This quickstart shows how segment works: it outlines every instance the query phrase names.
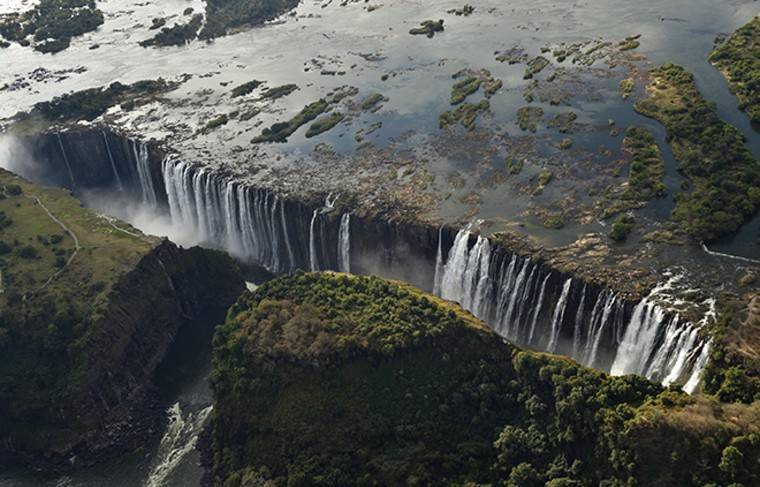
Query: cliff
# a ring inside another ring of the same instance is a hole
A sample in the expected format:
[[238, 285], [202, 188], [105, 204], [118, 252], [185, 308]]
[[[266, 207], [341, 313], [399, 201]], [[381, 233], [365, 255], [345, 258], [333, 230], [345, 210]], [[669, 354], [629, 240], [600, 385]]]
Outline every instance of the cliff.
[[179, 335], [206, 331], [222, 321], [227, 308], [243, 290], [243, 282], [235, 263], [224, 254], [197, 248], [182, 250], [170, 242], [147, 236], [121, 222], [111, 220], [85, 209], [67, 192], [32, 185], [3, 170], [0, 174], [0, 213], [5, 224], [0, 232], [0, 305], [0, 452], [0, 461], [26, 464], [39, 469], [61, 469], [79, 467], [142, 445], [158, 431], [164, 416], [154, 387], [155, 373]]
[[327, 273], [302, 274], [274, 280], [241, 298], [215, 336], [212, 384], [215, 397], [211, 475], [214, 485], [319, 485], [482, 484], [576, 486], [609, 483], [623, 485], [701, 485], [707, 482], [756, 482], [760, 473], [756, 460], [760, 446], [757, 423], [760, 409], [755, 405], [726, 405], [707, 397], [694, 398], [634, 376], [610, 377], [559, 357], [518, 350], [457, 306], [400, 283], [380, 279]]

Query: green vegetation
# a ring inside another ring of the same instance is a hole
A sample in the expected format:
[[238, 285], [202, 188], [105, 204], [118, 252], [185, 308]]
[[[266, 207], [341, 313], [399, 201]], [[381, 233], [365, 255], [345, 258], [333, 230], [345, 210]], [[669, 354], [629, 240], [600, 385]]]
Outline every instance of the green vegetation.
[[318, 119], [310, 125], [306, 133], [306, 137], [309, 138], [319, 135], [331, 129], [345, 119], [345, 115], [338, 112], [333, 112]]
[[207, 122], [201, 129], [200, 132], [205, 134], [210, 132], [228, 123], [229, 121], [229, 116], [226, 114], [222, 114]]
[[528, 62], [526, 70], [524, 74], [523, 79], [533, 79], [534, 75], [539, 73], [549, 65], [550, 61], [542, 56], [537, 56]]
[[456, 109], [445, 112], [439, 116], [439, 128], [444, 128], [461, 123], [463, 127], [469, 130], [473, 130], [478, 116], [481, 113], [487, 112], [490, 108], [490, 104], [487, 99], [483, 99], [478, 104], [474, 104], [467, 102], [461, 104]]
[[304, 107], [301, 111], [288, 121], [275, 123], [270, 127], [263, 130], [261, 134], [253, 139], [251, 143], [272, 142], [278, 142], [283, 143], [287, 141], [287, 138], [302, 126], [315, 119], [325, 111], [329, 105], [326, 100], [321, 99]]
[[710, 352], [710, 358], [704, 375], [705, 389], [707, 393], [715, 394], [721, 401], [750, 403], [754, 401], [760, 401], [760, 361], [758, 354], [760, 347], [760, 294], [754, 292], [745, 297], [736, 297], [724, 296], [718, 303], [719, 319], [712, 326], [710, 332], [713, 342]]
[[570, 111], [569, 112], [561, 113], [554, 115], [547, 123], [547, 127], [552, 128], [556, 128], [559, 132], [564, 134], [573, 132], [575, 127], [574, 123], [577, 118], [577, 113]]
[[649, 97], [636, 103], [635, 108], [640, 114], [659, 120], [667, 129], [669, 143], [679, 164], [679, 170], [690, 182], [693, 190], [676, 195], [676, 205], [671, 218], [679, 228], [698, 239], [708, 241], [736, 231], [743, 222], [754, 215], [760, 205], [760, 166], [745, 146], [743, 136], [734, 128], [722, 121], [718, 116], [714, 106], [703, 98], [696, 87], [692, 75], [679, 66], [668, 64], [652, 71], [653, 81], [647, 89]]
[[663, 181], [665, 168], [663, 158], [654, 136], [646, 129], [642, 127], [629, 127], [626, 132], [626, 136], [623, 142], [623, 149], [632, 155], [627, 188], [623, 195], [624, 199], [640, 201], [648, 201], [654, 198], [661, 198], [665, 196], [667, 189]]
[[177, 88], [178, 83], [167, 82], [160, 78], [156, 80], [149, 80], [139, 81], [131, 85], [126, 85], [115, 82], [105, 88], [96, 88], [70, 93], [54, 98], [48, 102], [41, 102], [36, 104], [30, 114], [21, 117], [19, 126], [23, 129], [23, 121], [33, 123], [40, 117], [50, 122], [86, 120], [92, 120], [102, 115], [110, 108], [119, 104], [125, 109], [149, 102], [157, 96]]
[[[650, 200], [657, 198], [663, 198], [666, 194], [667, 189], [663, 181], [665, 168], [665, 163], [655, 138], [645, 127], [629, 127], [621, 147], [632, 156], [627, 184], [609, 188], [605, 197], [599, 204], [599, 218], [604, 219], [626, 211], [645, 207]], [[672, 236], [666, 240], [675, 241]]]
[[548, 170], [542, 170], [539, 174], [538, 179], [538, 183], [539, 187], [543, 187], [545, 186], [552, 180], [553, 176], [552, 172]]
[[537, 130], [538, 123], [543, 116], [544, 112], [542, 108], [538, 107], [527, 106], [518, 109], [517, 114], [517, 122], [520, 129], [524, 130], [528, 130], [535, 133]]
[[450, 101], [450, 105], [456, 105], [462, 103], [470, 95], [476, 92], [480, 88], [481, 82], [480, 78], [473, 76], [468, 76], [468, 77], [454, 84], [452, 90]]
[[202, 297], [218, 320], [222, 311], [244, 285], [232, 261], [221, 253], [196, 249], [183, 252], [168, 242], [146, 236], [124, 223], [110, 221], [85, 208], [66, 191], [35, 186], [0, 169], [0, 214], [6, 224], [0, 231], [0, 355], [5, 359], [0, 362], [0, 456], [5, 458], [9, 451], [46, 463], [67, 462], [75, 450], [77, 457], [93, 454], [86, 444], [91, 441], [103, 449], [121, 438], [104, 437], [107, 427], [124, 420], [126, 407], [135, 408], [128, 421], [136, 427], [144, 420], [140, 402], [150, 387], [151, 376], [182, 322], [196, 313], [182, 309], [182, 303]]
[[632, 230], [634, 222], [634, 217], [628, 214], [624, 214], [619, 216], [612, 224], [609, 236], [614, 240], [620, 242], [625, 241]]
[[560, 141], [559, 145], [559, 149], [562, 150], [567, 150], [571, 148], [573, 144], [573, 139], [571, 138], [564, 138]]
[[365, 111], [374, 110], [378, 105], [380, 103], [386, 100], [386, 99], [382, 94], [378, 93], [373, 93], [365, 98], [361, 103], [361, 109]]
[[513, 156], [509, 156], [506, 161], [505, 165], [508, 172], [515, 175], [520, 174], [522, 171], [524, 166], [524, 162], [522, 159], [516, 158]]
[[517, 350], [457, 306], [403, 284], [372, 277], [301, 273], [269, 282], [239, 300], [215, 335], [212, 386], [215, 398], [213, 440], [213, 484], [228, 487], [247, 485], [460, 485], [555, 486], [756, 484], [760, 477], [760, 405], [727, 405], [708, 398], [692, 398], [674, 389], [666, 390], [637, 376], [610, 377], [562, 358]]
[[619, 85], [622, 95], [623, 99], [628, 99], [632, 93], [635, 87], [635, 80], [632, 78], [628, 78], [620, 81]]
[[0, 35], [9, 41], [17, 42], [22, 45], [30, 45], [33, 39], [35, 49], [44, 53], [56, 53], [69, 47], [72, 38], [97, 29], [104, 21], [102, 12], [97, 8], [94, 0], [41, 0], [34, 8], [26, 12], [7, 14], [0, 17]]
[[195, 14], [187, 23], [183, 24], [176, 23], [171, 27], [164, 27], [152, 38], [140, 42], [140, 46], [145, 47], [156, 46], [156, 47], [179, 46], [187, 44], [196, 38], [198, 32], [203, 22], [203, 14]]
[[239, 28], [260, 25], [277, 17], [298, 6], [299, 0], [206, 0], [206, 23], [199, 35], [199, 39], [206, 40], [223, 36], [232, 31]]
[[149, 29], [154, 30], [158, 29], [162, 27], [166, 24], [166, 18], [161, 17], [157, 17], [157, 18], [152, 19], [152, 23]]
[[283, 85], [264, 89], [261, 94], [260, 97], [261, 100], [275, 100], [287, 96], [291, 94], [300, 88], [295, 84], [287, 84]]
[[236, 87], [231, 91], [231, 95], [233, 98], [248, 95], [264, 83], [257, 80], [253, 80], [242, 84]]
[[426, 20], [420, 23], [420, 27], [411, 29], [409, 33], [413, 35], [424, 35], [430, 38], [434, 37], [435, 33], [442, 32], [444, 31], [444, 20], [433, 21], [435, 20]]
[[627, 37], [626, 39], [618, 43], [618, 49], [621, 51], [626, 51], [636, 49], [641, 45], [638, 39], [642, 36], [640, 34], [635, 36]]
[[760, 124], [760, 15], [753, 18], [750, 22], [736, 31], [726, 42], [711, 53], [709, 59], [727, 78], [732, 89], [740, 100], [740, 108], [746, 111], [753, 123]]

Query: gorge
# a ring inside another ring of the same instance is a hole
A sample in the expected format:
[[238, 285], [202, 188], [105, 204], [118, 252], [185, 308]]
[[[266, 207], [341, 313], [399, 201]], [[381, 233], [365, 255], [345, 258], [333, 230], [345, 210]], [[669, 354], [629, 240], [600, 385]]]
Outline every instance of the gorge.
[[618, 375], [634, 373], [668, 385], [675, 382], [694, 392], [709, 353], [709, 342], [702, 327], [711, 320], [709, 302], [703, 319], [693, 322], [660, 305], [657, 299], [668, 291], [670, 282], [661, 283], [640, 300], [634, 300], [614, 290], [587, 283], [510, 250], [472, 232], [471, 226], [461, 230], [416, 226], [357, 217], [344, 210], [339, 195], [328, 194], [322, 202], [287, 201], [271, 191], [244, 186], [131, 139], [105, 132], [87, 131], [76, 133], [58, 133], [18, 142], [39, 166], [40, 180], [82, 193], [105, 191], [125, 198], [123, 204], [168, 220], [169, 227], [194, 236], [190, 243], [225, 250], [245, 263], [256, 265], [277, 276], [298, 270], [339, 270], [401, 279], [462, 305], [511, 342], [533, 349], [570, 356], [585, 365]]

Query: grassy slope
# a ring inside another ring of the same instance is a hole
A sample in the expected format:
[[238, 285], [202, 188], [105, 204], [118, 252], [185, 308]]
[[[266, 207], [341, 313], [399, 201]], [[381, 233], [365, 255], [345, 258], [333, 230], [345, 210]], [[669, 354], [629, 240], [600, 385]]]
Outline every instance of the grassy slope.
[[525, 486], [596, 485], [607, 480], [619, 485], [701, 485], [707, 482], [760, 481], [760, 466], [753, 462], [760, 450], [760, 405], [725, 405], [707, 397], [695, 399], [633, 376], [612, 378], [562, 358], [516, 350], [459, 307], [423, 293], [407, 285], [378, 279], [326, 273], [297, 275], [272, 281], [242, 298], [231, 310], [226, 324], [217, 331], [212, 384], [215, 393], [214, 474], [217, 485], [253, 485], [267, 478], [280, 485], [488, 483]]
[[[84, 208], [66, 191], [35, 186], [8, 172], [0, 170], [0, 187], [4, 187], [6, 195], [0, 202], [0, 210], [14, 222], [0, 232], [0, 239], [8, 246], [7, 253], [0, 255], [4, 291], [0, 296], [0, 350], [5, 359], [0, 362], [0, 397], [11, 409], [38, 406], [38, 402], [78, 393], [74, 375], [65, 366], [73, 357], [67, 348], [87, 335], [107, 306], [109, 294], [117, 282], [135, 266], [157, 244], [134, 229], [128, 229], [134, 236], [116, 230], [104, 219]], [[43, 205], [78, 238], [80, 249], [68, 266], [61, 265], [70, 259], [76, 248], [73, 237], [49, 216], [35, 198], [39, 198]], [[20, 255], [23, 248], [35, 248], [36, 257], [26, 259]], [[21, 187], [22, 195], [8, 196], [8, 189], [14, 186]], [[52, 243], [61, 236], [60, 243]]]
[[[135, 229], [121, 222], [117, 224], [127, 232], [116, 230], [106, 219], [83, 207], [68, 191], [35, 186], [8, 172], [0, 170], [0, 186], [19, 185], [24, 193], [17, 196], [8, 196], [0, 200], [0, 210], [13, 220], [13, 224], [0, 232], [0, 239], [11, 247], [10, 253], [2, 256], [3, 281], [5, 292], [0, 298], [0, 303], [7, 305], [9, 300], [25, 294], [30, 298], [53, 275], [62, 269], [55, 262], [58, 254], [68, 260], [76, 248], [72, 236], [50, 217], [37, 202], [36, 198], [77, 237], [81, 248], [78, 255], [58, 278], [53, 280], [42, 293], [62, 297], [75, 294], [91, 297], [89, 304], [95, 308], [105, 297], [116, 280], [122, 275], [132, 269], [142, 256], [149, 252], [157, 240], [145, 236]], [[20, 249], [29, 245], [36, 249], [38, 257], [29, 260], [18, 256]], [[55, 234], [63, 238], [55, 245], [51, 241]]]
[[718, 68], [728, 80], [732, 89], [740, 100], [740, 108], [746, 111], [753, 123], [760, 124], [760, 15], [740, 28], [723, 44], [710, 54], [710, 62]]
[[720, 119], [717, 114], [714, 105], [704, 99], [694, 83], [693, 76], [679, 66], [668, 64], [652, 71], [653, 80], [647, 89], [648, 97], [636, 103], [634, 108], [641, 114], [658, 120], [667, 128], [669, 143], [679, 164], [679, 170], [691, 183], [690, 191], [676, 195], [676, 206], [671, 217], [680, 229], [700, 240], [713, 240], [723, 235], [735, 232], [744, 222], [755, 214], [760, 204], [760, 164], [746, 148], [743, 137], [737, 130]]

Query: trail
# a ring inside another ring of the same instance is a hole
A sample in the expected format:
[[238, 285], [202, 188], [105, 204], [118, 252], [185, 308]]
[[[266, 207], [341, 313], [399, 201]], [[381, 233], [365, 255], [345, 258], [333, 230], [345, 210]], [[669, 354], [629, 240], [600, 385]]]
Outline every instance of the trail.
[[123, 233], [136, 238], [143, 239], [145, 236], [125, 229], [120, 227], [114, 223], [115, 219], [104, 214], [100, 214], [99, 216], [108, 222], [109, 225], [116, 230]]
[[44, 210], [47, 215], [67, 233], [72, 237], [75, 245], [75, 250], [63, 266], [46, 281], [42, 286], [37, 289], [37, 293], [46, 287], [56, 278], [69, 266], [80, 250], [81, 248], [78, 238], [75, 233], [71, 230], [49, 210], [37, 196], [33, 195], [25, 195], [27, 198], [35, 200], [40, 207]]

